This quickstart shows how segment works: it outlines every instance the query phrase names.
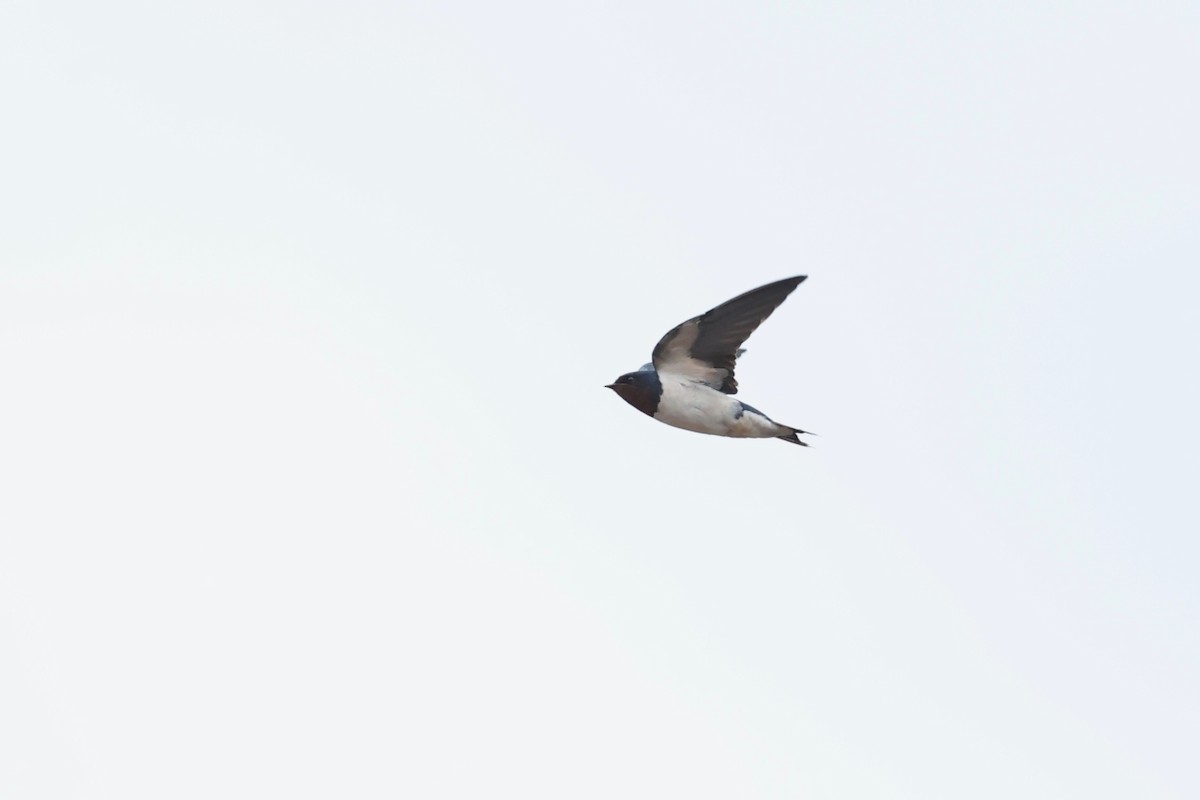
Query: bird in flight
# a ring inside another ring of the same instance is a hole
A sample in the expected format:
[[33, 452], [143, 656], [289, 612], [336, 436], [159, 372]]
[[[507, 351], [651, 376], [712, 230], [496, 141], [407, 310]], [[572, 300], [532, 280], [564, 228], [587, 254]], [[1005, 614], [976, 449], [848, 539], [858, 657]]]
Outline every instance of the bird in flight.
[[646, 415], [672, 426], [705, 434], [739, 438], [776, 438], [799, 445], [808, 446], [796, 436], [808, 432], [776, 422], [760, 411], [734, 398], [739, 388], [734, 375], [735, 361], [744, 351], [740, 346], [807, 276], [795, 276], [753, 289], [673, 328], [655, 346], [650, 363], [633, 372], [624, 374], [607, 386], [628, 403]]

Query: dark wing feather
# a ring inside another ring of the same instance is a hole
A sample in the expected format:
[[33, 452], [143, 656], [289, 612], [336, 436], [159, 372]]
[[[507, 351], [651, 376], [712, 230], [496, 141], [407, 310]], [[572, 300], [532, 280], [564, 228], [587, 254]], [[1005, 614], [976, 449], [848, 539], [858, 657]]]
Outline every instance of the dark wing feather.
[[797, 276], [769, 284], [747, 292], [675, 327], [660, 340], [653, 351], [652, 361], [656, 370], [691, 377], [729, 394], [737, 394], [737, 383], [734, 377], [734, 367], [741, 345], [807, 276]]

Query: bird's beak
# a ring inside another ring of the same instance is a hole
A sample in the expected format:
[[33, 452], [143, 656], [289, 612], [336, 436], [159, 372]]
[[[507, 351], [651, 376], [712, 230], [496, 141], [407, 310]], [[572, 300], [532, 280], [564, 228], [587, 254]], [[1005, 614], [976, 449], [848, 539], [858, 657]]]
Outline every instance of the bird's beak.
[[614, 389], [615, 391], [616, 385], [617, 384], [606, 384], [604, 388]]

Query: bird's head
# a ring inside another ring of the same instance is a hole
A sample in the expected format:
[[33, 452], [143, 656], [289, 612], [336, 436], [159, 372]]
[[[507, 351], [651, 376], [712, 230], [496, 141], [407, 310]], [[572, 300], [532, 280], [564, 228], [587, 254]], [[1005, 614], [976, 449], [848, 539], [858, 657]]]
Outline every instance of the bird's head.
[[652, 370], [640, 370], [619, 376], [613, 383], [606, 385], [628, 403], [649, 416], [653, 416], [657, 408], [661, 392], [661, 383], [656, 372]]

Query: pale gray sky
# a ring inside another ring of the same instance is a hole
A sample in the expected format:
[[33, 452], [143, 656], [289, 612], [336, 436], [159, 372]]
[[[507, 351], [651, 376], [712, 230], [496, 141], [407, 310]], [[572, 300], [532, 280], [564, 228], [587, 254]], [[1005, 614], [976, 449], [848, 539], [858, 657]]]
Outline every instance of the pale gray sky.
[[[0, 25], [0, 796], [11, 798], [411, 797], [416, 798], [1193, 798], [1200, 795], [1198, 416], [1200, 216], [1200, 13], [1194, 3], [839, 4], [215, 2], [4, 3]], [[642, 363], [668, 327], [758, 284], [801, 272], [811, 276], [752, 339], [738, 375], [746, 402], [819, 435], [811, 448], [698, 436], [650, 422], [601, 386]]]

